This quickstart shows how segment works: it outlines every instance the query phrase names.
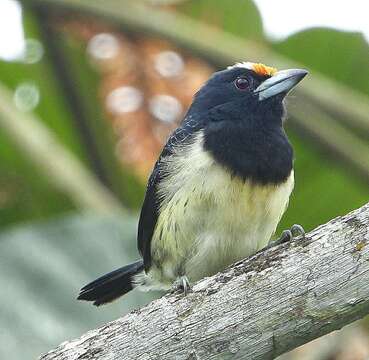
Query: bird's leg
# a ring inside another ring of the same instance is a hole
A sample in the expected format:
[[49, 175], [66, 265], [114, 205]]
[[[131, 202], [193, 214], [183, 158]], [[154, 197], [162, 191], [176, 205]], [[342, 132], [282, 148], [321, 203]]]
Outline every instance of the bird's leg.
[[305, 232], [304, 228], [300, 225], [298, 224], [294, 224], [290, 229], [286, 230], [284, 230], [279, 238], [269, 243], [268, 248], [271, 247], [293, 240], [301, 240], [305, 238]]
[[172, 288], [172, 292], [174, 292], [178, 290], [182, 291], [185, 294], [183, 295], [187, 295], [190, 290], [190, 284], [188, 279], [187, 276], [179, 276], [173, 284]]
[[301, 224], [294, 224], [291, 228], [290, 230], [292, 234], [292, 239], [297, 240], [303, 240], [305, 237], [305, 231]]

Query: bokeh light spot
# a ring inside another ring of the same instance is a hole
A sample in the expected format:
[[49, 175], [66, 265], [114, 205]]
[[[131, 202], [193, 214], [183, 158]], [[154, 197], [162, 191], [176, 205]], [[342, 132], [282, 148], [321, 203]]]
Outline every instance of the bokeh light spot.
[[143, 96], [142, 91], [134, 87], [130, 86], [123, 86], [113, 90], [106, 98], [106, 105], [109, 111], [116, 114], [120, 114], [124, 113], [137, 111], [141, 106], [143, 102]]
[[25, 82], [18, 85], [14, 93], [13, 99], [16, 106], [19, 110], [26, 112], [30, 111], [37, 107], [39, 103], [40, 99], [40, 94], [38, 86], [32, 82]]
[[161, 76], [166, 77], [175, 77], [181, 75], [184, 69], [184, 62], [181, 56], [177, 53], [173, 51], [161, 51], [155, 58], [154, 65], [156, 70]]
[[177, 121], [181, 115], [183, 111], [182, 105], [179, 100], [172, 96], [168, 95], [157, 95], [150, 99], [149, 104], [149, 109], [152, 115], [159, 120], [164, 122], [171, 123]]
[[88, 53], [94, 58], [98, 60], [106, 60], [116, 57], [119, 52], [120, 45], [118, 40], [113, 34], [107, 33], [101, 33], [92, 37], [89, 42], [87, 48]]

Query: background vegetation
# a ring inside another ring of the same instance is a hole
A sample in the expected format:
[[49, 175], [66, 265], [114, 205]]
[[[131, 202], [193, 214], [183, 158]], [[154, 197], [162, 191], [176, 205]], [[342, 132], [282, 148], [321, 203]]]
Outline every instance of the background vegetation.
[[[237, 61], [252, 60], [283, 68], [302, 66], [310, 70], [310, 75], [289, 101], [290, 116], [286, 128], [295, 149], [296, 188], [279, 230], [300, 222], [307, 230], [363, 204], [369, 199], [369, 83], [368, 79], [369, 47], [362, 35], [321, 28], [303, 31], [280, 42], [272, 42], [265, 37], [260, 16], [252, 1], [234, 0], [231, 7], [229, 1], [194, 0], [149, 2], [108, 0], [24, 0], [23, 23], [27, 41], [25, 56], [17, 61], [0, 61], [0, 318], [0, 358], [18, 359], [35, 357], [64, 340], [78, 335], [147, 302], [153, 295], [131, 294], [122, 301], [97, 309], [74, 300], [80, 286], [103, 273], [137, 258], [135, 239], [137, 216], [144, 192], [146, 178], [165, 138], [177, 124], [196, 90], [212, 71]], [[114, 90], [127, 86], [137, 88], [143, 98], [110, 96]], [[156, 104], [151, 99], [164, 94], [176, 99], [178, 107], [169, 101]], [[158, 56], [167, 52], [162, 71], [157, 66]], [[161, 116], [163, 112], [174, 114], [170, 119]], [[136, 100], [138, 107], [129, 108]]]

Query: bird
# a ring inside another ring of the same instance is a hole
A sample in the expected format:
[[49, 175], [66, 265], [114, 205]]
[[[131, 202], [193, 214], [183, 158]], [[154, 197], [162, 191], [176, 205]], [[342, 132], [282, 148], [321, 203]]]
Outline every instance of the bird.
[[[97, 306], [111, 302], [135, 288], [143, 291], [181, 289], [186, 295], [194, 282], [223, 270], [233, 263], [250, 256], [270, 245], [278, 224], [287, 207], [294, 184], [294, 153], [284, 129], [286, 113], [285, 97], [309, 72], [303, 69], [278, 70], [260, 63], [241, 62], [214, 73], [194, 96], [193, 101], [182, 121], [167, 140], [149, 178], [138, 224], [137, 243], [141, 259], [102, 276], [83, 287], [77, 299], [91, 301]], [[276, 243], [286, 241], [305, 234], [301, 225], [295, 225], [284, 231]]]

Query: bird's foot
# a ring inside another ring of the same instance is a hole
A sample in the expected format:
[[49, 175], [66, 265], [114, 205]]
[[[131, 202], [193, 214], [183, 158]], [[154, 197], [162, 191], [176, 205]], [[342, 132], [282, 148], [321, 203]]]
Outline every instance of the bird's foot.
[[189, 281], [187, 277], [188, 276], [182, 276], [178, 277], [174, 283], [173, 283], [171, 292], [175, 292], [179, 290], [180, 291], [184, 293], [184, 295], [187, 295], [191, 288], [190, 285]]
[[305, 237], [305, 231], [303, 227], [302, 226], [298, 224], [294, 224], [290, 229], [286, 230], [283, 231], [281, 235], [277, 240], [273, 241], [269, 244], [268, 248], [271, 247], [284, 243], [294, 240], [303, 240]]

